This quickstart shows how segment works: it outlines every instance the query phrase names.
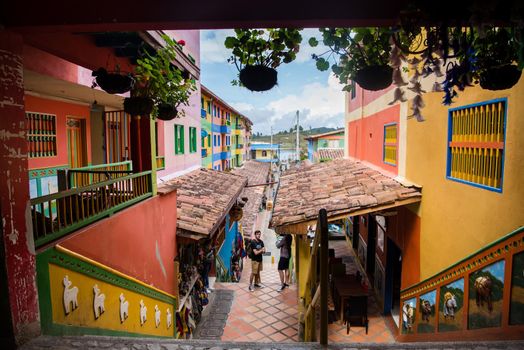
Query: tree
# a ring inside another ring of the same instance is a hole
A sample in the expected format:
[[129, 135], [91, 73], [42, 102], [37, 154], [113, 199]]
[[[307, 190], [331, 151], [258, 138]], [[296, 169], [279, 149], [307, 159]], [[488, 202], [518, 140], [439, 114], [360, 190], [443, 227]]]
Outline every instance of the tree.
[[302, 131], [304, 130], [302, 126], [299, 125], [299, 130]]

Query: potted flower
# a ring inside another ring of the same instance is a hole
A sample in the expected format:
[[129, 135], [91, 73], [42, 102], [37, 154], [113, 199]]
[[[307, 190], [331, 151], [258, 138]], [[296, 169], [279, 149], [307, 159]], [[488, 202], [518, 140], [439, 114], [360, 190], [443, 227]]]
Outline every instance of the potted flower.
[[[330, 49], [319, 55], [312, 55], [318, 69], [322, 71], [329, 69], [331, 57], [336, 61], [331, 67], [333, 72], [345, 86], [343, 90], [350, 91], [353, 87], [353, 81], [359, 84], [365, 90], [381, 90], [391, 85], [393, 71], [389, 64], [391, 46], [390, 42], [391, 32], [389, 28], [320, 28], [323, 44]], [[310, 46], [316, 47], [319, 41], [312, 37], [309, 41]], [[327, 54], [327, 58], [322, 57]]]
[[267, 91], [274, 87], [277, 83], [277, 73], [276, 68], [282, 63], [290, 63], [295, 59], [302, 39], [299, 29], [292, 29], [279, 28], [275, 29], [235, 29], [235, 37], [227, 37], [225, 41], [225, 47], [232, 50], [232, 55], [228, 60], [229, 63], [234, 63], [239, 71], [239, 80], [234, 80], [232, 85], [241, 85], [252, 91]]
[[125, 111], [133, 115], [152, 115], [162, 120], [170, 120], [176, 117], [184, 116], [184, 111], [177, 110], [180, 105], [188, 105], [189, 98], [192, 92], [196, 90], [196, 84], [194, 79], [192, 79], [188, 73], [182, 71], [173, 64], [176, 58], [176, 47], [182, 45], [165, 35], [161, 36], [167, 45], [157, 50], [155, 54], [145, 53], [143, 57], [137, 60], [137, 65], [135, 69], [135, 74], [136, 84], [131, 94], [131, 98], [127, 98], [124, 102], [124, 107]]
[[134, 79], [130, 73], [121, 72], [118, 66], [117, 66], [115, 71], [108, 71], [104, 68], [99, 68], [95, 71], [92, 72], [92, 76], [95, 77], [92, 88], [98, 86], [105, 91], [110, 94], [120, 94], [125, 93], [129, 91], [133, 88], [134, 83]]

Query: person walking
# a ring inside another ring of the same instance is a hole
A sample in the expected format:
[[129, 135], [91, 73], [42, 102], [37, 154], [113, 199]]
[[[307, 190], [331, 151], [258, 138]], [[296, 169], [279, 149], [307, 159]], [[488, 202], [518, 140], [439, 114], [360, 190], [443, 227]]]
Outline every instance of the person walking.
[[[263, 268], [263, 254], [266, 251], [264, 245], [263, 241], [261, 239], [261, 230], [256, 230], [254, 234], [255, 238], [250, 242], [250, 247], [251, 253], [249, 257], [252, 261], [252, 269], [250, 277], [249, 291], [254, 291], [254, 287], [261, 288], [261, 282], [260, 273]], [[254, 285], [252, 284], [254, 280]]]
[[289, 234], [284, 234], [279, 237], [276, 243], [276, 247], [280, 249], [280, 256], [278, 264], [278, 270], [281, 282], [281, 286], [278, 291], [283, 291], [287, 287], [289, 287], [290, 279], [289, 265], [291, 253], [292, 236]]

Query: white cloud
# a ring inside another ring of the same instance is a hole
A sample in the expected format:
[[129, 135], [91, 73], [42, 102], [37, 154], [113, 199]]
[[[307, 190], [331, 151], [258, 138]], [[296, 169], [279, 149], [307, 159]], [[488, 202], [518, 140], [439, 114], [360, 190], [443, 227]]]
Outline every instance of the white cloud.
[[274, 131], [289, 129], [295, 122], [296, 111], [299, 110], [300, 123], [304, 128], [325, 126], [328, 127], [341, 127], [343, 124], [344, 106], [344, 92], [341, 91], [342, 87], [334, 76], [330, 75], [326, 85], [316, 82], [306, 85], [296, 94], [291, 94], [269, 102], [264, 109], [258, 109], [252, 105], [244, 102], [237, 103], [232, 105], [247, 116], [253, 121], [255, 131], [259, 131], [267, 134], [272, 126]]
[[[295, 61], [298, 63], [302, 63], [313, 60], [311, 56], [313, 54], [319, 55], [327, 51], [329, 49], [322, 44], [322, 38], [321, 34], [317, 28], [313, 29], [312, 28], [308, 29], [304, 29], [301, 33], [302, 37], [302, 42], [300, 46], [300, 50], [297, 56]], [[309, 44], [309, 39], [312, 37], [316, 37], [319, 42], [318, 46], [312, 48]]]
[[227, 36], [234, 36], [234, 30], [202, 30], [200, 43], [201, 47], [201, 61], [212, 63], [223, 63], [227, 64], [227, 60], [231, 55], [231, 50], [225, 48], [224, 43]]

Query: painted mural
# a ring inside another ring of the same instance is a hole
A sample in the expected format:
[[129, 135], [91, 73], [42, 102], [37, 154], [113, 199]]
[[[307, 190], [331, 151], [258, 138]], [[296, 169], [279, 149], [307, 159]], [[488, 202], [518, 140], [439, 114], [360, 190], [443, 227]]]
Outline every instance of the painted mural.
[[[106, 268], [96, 263], [96, 265], [52, 249], [38, 256], [38, 276], [43, 332], [47, 334], [115, 334], [124, 335], [137, 334], [168, 337], [173, 337], [175, 333], [175, 328], [173, 324], [173, 315], [176, 302], [174, 297]], [[49, 295], [45, 299], [42, 295]]]
[[417, 326], [417, 333], [431, 333], [435, 332], [436, 316], [436, 290], [434, 290], [420, 296], [419, 301], [419, 308], [420, 320]]
[[504, 287], [504, 275], [505, 261], [501, 260], [473, 273], [469, 274], [469, 282], [468, 329], [475, 329], [491, 327], [497, 327], [501, 326], [502, 316], [503, 291]]
[[455, 331], [462, 330], [464, 303], [464, 279], [462, 278], [445, 286], [441, 287], [440, 291], [439, 306], [439, 323], [438, 328], [439, 332]]
[[414, 331], [413, 327], [415, 322], [416, 308], [416, 298], [412, 298], [404, 301], [402, 308], [402, 313], [401, 317], [402, 321], [402, 328], [401, 330], [403, 334], [412, 334]]
[[509, 325], [524, 325], [524, 252], [522, 252], [513, 256], [513, 262], [511, 284], [510, 314], [509, 319]]

